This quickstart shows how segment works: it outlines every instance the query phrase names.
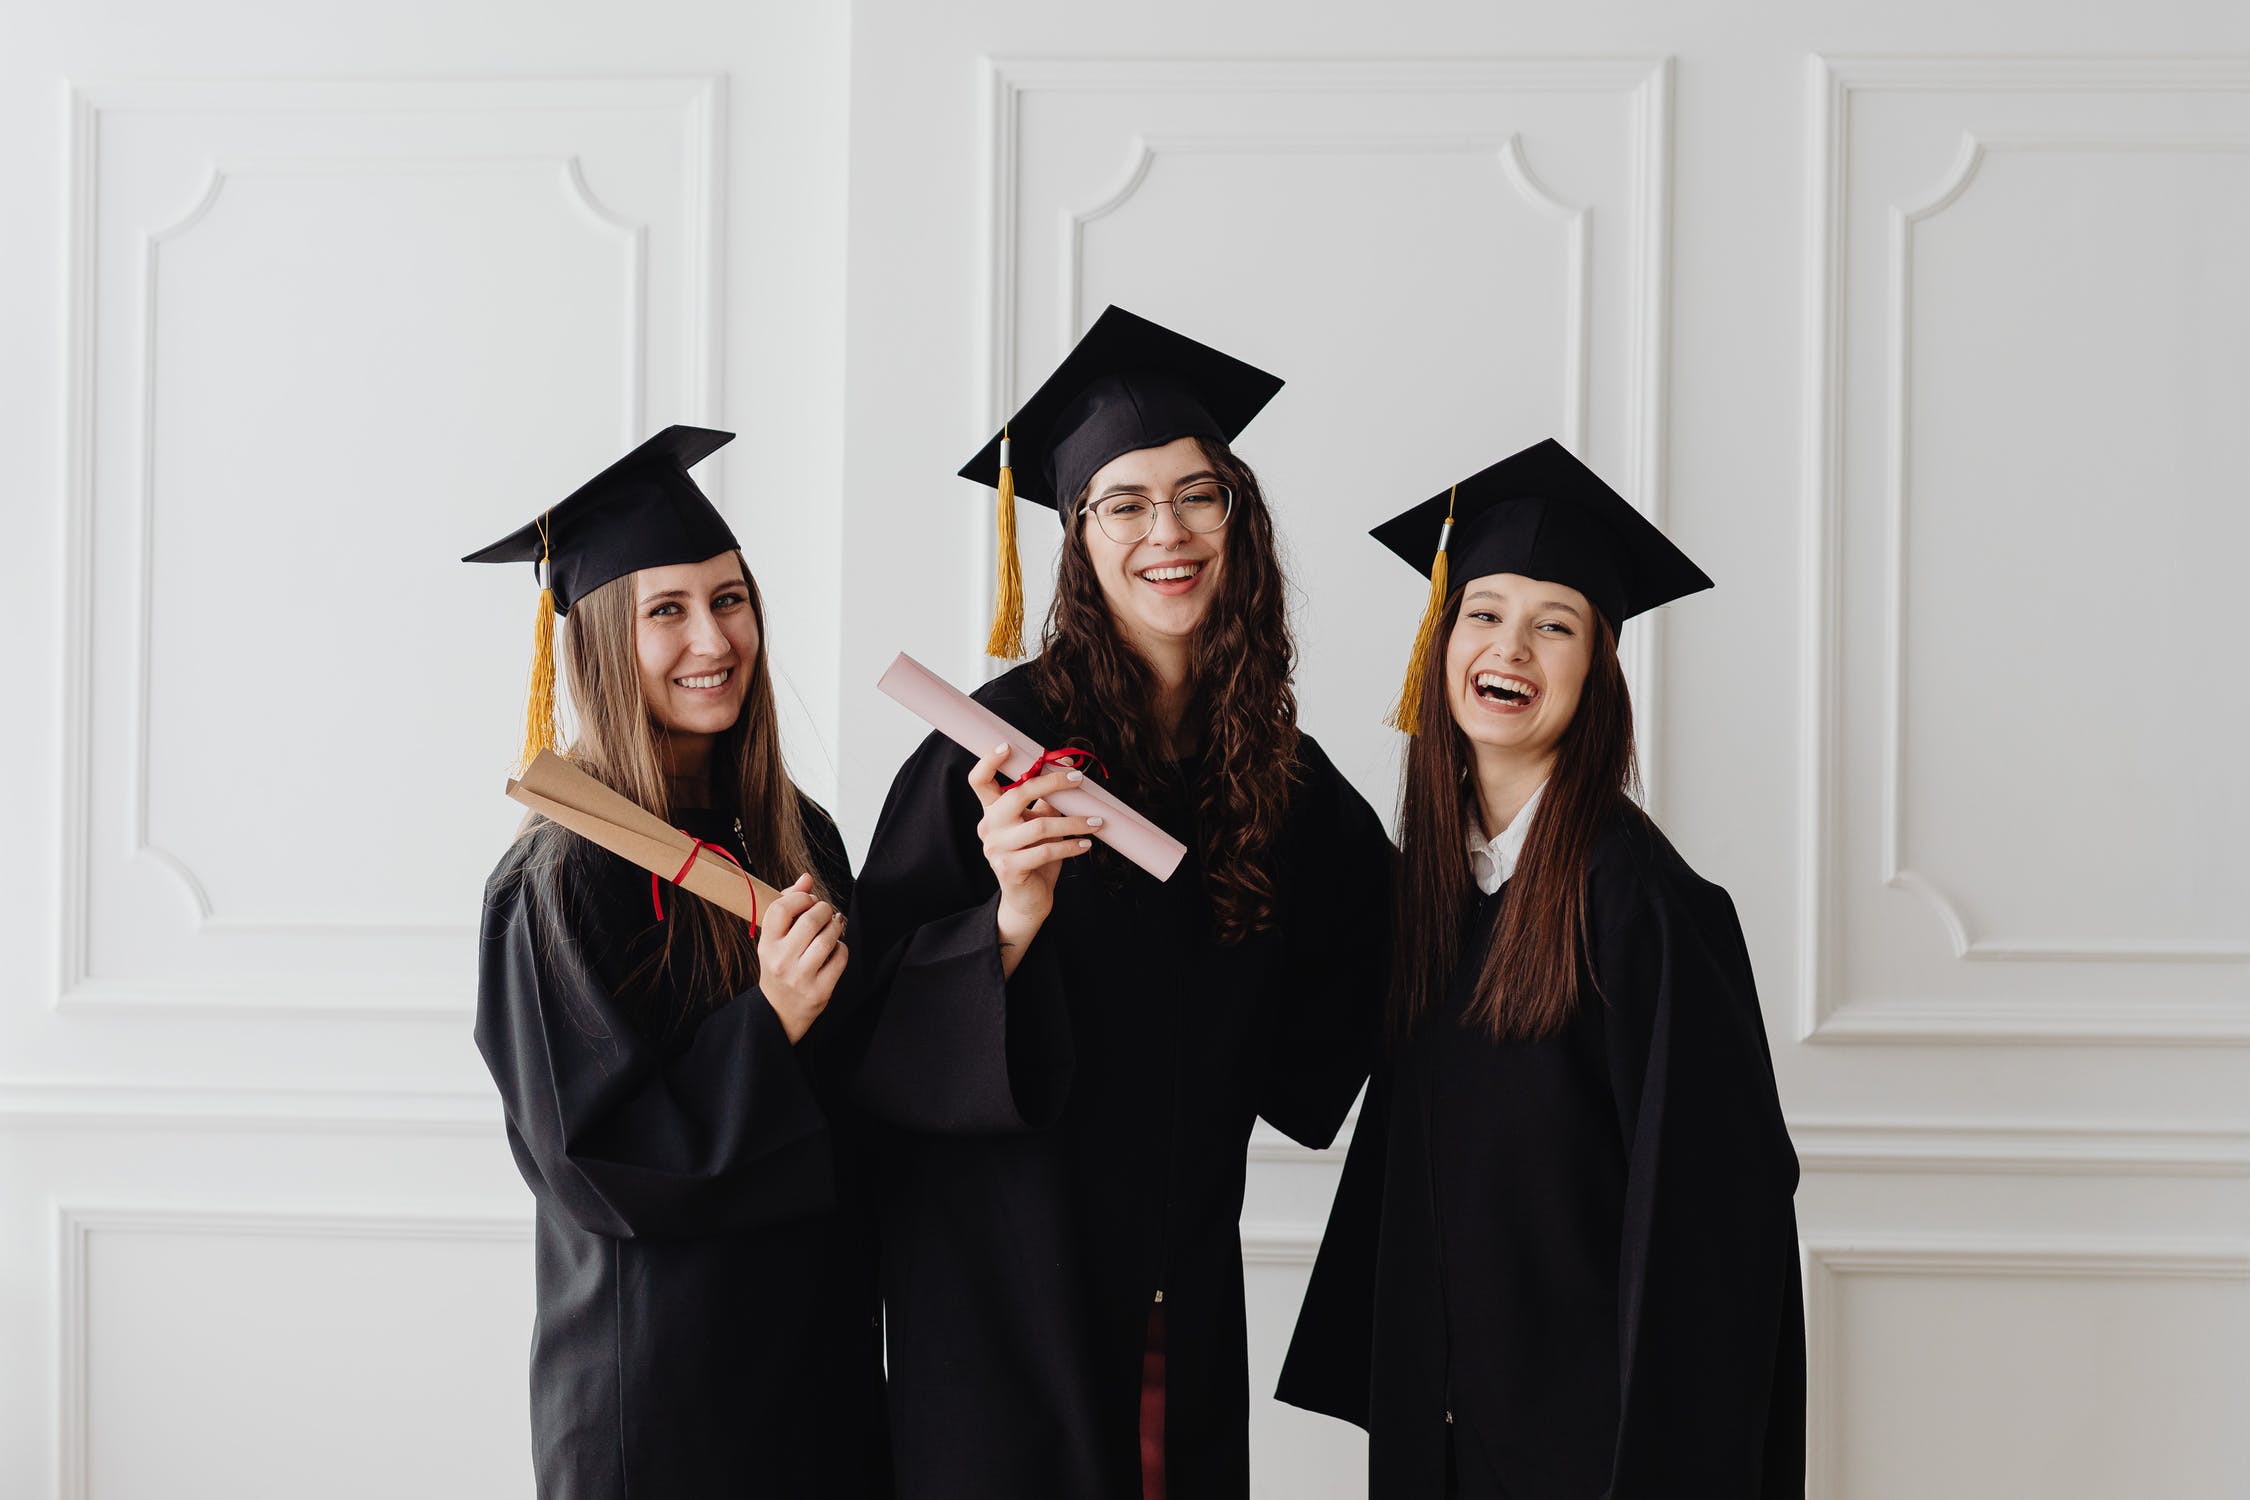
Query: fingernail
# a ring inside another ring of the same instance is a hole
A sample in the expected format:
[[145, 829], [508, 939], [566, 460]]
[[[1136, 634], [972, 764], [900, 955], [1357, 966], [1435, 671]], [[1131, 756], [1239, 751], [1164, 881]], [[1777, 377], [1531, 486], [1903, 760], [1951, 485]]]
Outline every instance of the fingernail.
[[1067, 781], [1076, 782], [1083, 779], [1083, 773], [1074, 770], [1067, 773]]
[[1009, 749], [1007, 744], [1003, 743], [994, 747], [993, 754], [1004, 756], [1008, 753]]
[[1104, 819], [1098, 816], [1090, 816], [1087, 820], [1089, 827], [1098, 827], [1102, 825]]
[[1081, 839], [1078, 846], [1082, 849], [1090, 848], [1091, 840], [1087, 839]]

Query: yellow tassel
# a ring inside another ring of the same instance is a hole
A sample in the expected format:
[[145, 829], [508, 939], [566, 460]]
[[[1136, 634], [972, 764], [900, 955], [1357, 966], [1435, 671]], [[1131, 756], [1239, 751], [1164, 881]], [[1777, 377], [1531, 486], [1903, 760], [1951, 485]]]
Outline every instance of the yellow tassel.
[[1391, 727], [1407, 734], [1416, 734], [1421, 708], [1421, 692], [1431, 653], [1437, 646], [1436, 638], [1445, 601], [1450, 591], [1448, 547], [1454, 520], [1453, 494], [1449, 493], [1448, 512], [1440, 537], [1430, 576], [1431, 584], [1427, 604], [1416, 634], [1400, 696], [1387, 721]]
[[1023, 657], [1024, 598], [1016, 531], [1016, 504], [1010, 438], [1004, 428], [1001, 444], [997, 510], [998, 528], [998, 582], [993, 621], [986, 649], [988, 656], [1010, 660]]
[[526, 714], [525, 740], [519, 770], [529, 765], [541, 751], [558, 748], [560, 738], [554, 653], [554, 639], [557, 614], [551, 580], [551, 542], [542, 516], [540, 525], [544, 555], [541, 576], [549, 585], [542, 588], [538, 598], [532, 663]]
[[558, 748], [559, 737], [554, 644], [556, 614], [552, 588], [544, 588], [540, 591], [527, 708], [524, 746], [519, 767], [527, 766], [541, 751]]

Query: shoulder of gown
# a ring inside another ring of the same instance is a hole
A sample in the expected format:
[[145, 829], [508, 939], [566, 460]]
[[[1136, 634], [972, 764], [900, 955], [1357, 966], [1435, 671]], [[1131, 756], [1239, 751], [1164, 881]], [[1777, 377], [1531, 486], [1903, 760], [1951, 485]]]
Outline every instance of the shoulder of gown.
[[1298, 1143], [1320, 1150], [1332, 1142], [1376, 1059], [1388, 975], [1391, 877], [1394, 851], [1378, 815], [1310, 735], [1299, 735], [1289, 817], [1278, 849], [1268, 855], [1277, 863], [1282, 945], [1272, 1033], [1266, 1047], [1255, 1100], [1258, 1115]]
[[511, 844], [487, 882], [481, 927], [475, 1040], [496, 1085], [535, 1194], [584, 1230], [615, 1237], [673, 1237], [722, 1232], [826, 1211], [834, 1196], [827, 1122], [779, 1021], [755, 987], [716, 1004], [683, 1037], [662, 1042], [643, 1035], [612, 991], [602, 960], [616, 947], [616, 924], [646, 892], [645, 875], [570, 833], [537, 825]]
[[[1011, 976], [1002, 973], [997, 934], [998, 887], [975, 832], [982, 810], [965, 777], [977, 757], [932, 731], [895, 775], [854, 891], [850, 929], [856, 946], [852, 1005], [866, 1034], [854, 1074], [853, 1098], [890, 1124], [941, 1136], [1004, 1134], [1042, 1127], [1059, 1117], [1073, 1070], [1073, 1048], [1053, 934], [1034, 940]], [[1024, 736], [1051, 747], [1056, 740], [1024, 666], [977, 688], [971, 695]]]

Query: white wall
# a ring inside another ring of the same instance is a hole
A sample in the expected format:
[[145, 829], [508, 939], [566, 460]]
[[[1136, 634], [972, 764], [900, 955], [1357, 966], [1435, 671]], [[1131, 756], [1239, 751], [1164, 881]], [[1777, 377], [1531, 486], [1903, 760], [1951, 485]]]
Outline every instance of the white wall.
[[[949, 476], [1107, 300], [1174, 321], [1291, 378], [1241, 446], [1268, 482], [1298, 581], [1305, 718], [1379, 806], [1389, 806], [1396, 751], [1378, 726], [1418, 600], [1413, 579], [1358, 534], [1375, 518], [1535, 436], [1558, 432], [1663, 521], [1721, 586], [1628, 633], [1656, 809], [1680, 845], [1742, 908], [1807, 1177], [1800, 1197], [1813, 1328], [1815, 1494], [1842, 1497], [2241, 1495], [2250, 1476], [2230, 1413], [2250, 1387], [2250, 933], [2237, 592], [2250, 360], [2250, 13], [2216, 3], [2064, 10], [2020, 0], [1800, 6], [1144, 5], [1131, 13], [1024, 3], [575, 6], [107, 6], [97, 15], [8, 1], [0, 59], [0, 470], [14, 545], [0, 550], [1, 687], [26, 728], [0, 754], [0, 954], [0, 1493], [77, 1496], [526, 1492], [522, 1374], [530, 1298], [526, 1213], [467, 1034], [474, 892], [512, 818], [496, 796], [518, 712], [528, 580], [451, 563], [650, 427], [691, 419], [744, 434], [709, 474], [761, 570], [797, 770], [860, 847], [915, 726], [868, 685], [902, 645], [962, 681], [976, 676], [990, 565], [990, 494]], [[1246, 1216], [1260, 1493], [1356, 1496], [1354, 1434], [1264, 1401], [1339, 1160], [1260, 1138]]]
[[847, 27], [843, 11], [811, 5], [606, 5], [172, 6], [9, 6], [1, 21], [0, 433], [10, 544], [0, 550], [11, 795], [0, 812], [0, 1386], [0, 1495], [528, 1495], [529, 1207], [469, 1036], [477, 891], [515, 819], [499, 793], [517, 731], [533, 601], [528, 573], [457, 564], [656, 426], [685, 419], [743, 434], [705, 474], [761, 566], [796, 765], [816, 796], [835, 797]]

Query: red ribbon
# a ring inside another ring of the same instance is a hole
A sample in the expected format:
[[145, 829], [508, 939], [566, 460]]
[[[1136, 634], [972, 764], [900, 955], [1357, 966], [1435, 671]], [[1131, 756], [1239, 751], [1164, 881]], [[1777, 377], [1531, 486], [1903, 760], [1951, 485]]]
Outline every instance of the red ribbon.
[[1037, 776], [1051, 765], [1065, 765], [1072, 769], [1084, 769], [1089, 763], [1105, 780], [1110, 776], [1106, 767], [1094, 753], [1087, 749], [1066, 746], [1048, 750], [1037, 757], [1022, 775], [1006, 783], [1011, 788]]
[[[741, 864], [730, 851], [718, 844], [695, 838], [684, 829], [679, 831], [691, 838], [692, 846], [685, 861], [671, 881], [675, 886], [684, 881], [703, 850], [708, 849], [725, 858], [740, 870]], [[662, 877], [653, 871], [650, 874], [652, 903], [658, 922], [666, 920], [661, 894]], [[752, 909], [750, 925], [753, 938], [758, 934], [759, 924], [755, 883], [750, 884]], [[744, 869], [746, 883], [750, 882], [750, 874]]]

